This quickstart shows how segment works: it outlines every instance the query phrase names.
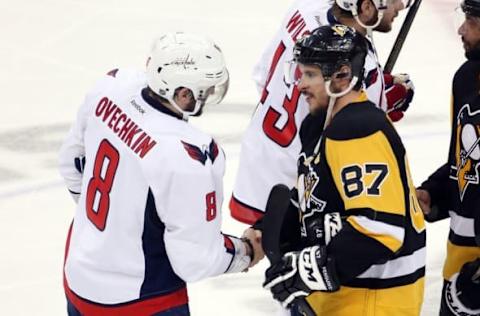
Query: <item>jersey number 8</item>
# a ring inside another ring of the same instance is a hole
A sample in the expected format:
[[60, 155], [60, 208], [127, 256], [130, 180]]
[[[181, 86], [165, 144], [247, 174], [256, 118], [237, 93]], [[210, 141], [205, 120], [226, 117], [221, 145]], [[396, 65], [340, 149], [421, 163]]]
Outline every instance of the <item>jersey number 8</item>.
[[111, 190], [116, 172], [119, 162], [119, 154], [115, 147], [109, 143], [106, 139], [103, 139], [100, 144], [95, 159], [92, 178], [89, 180], [86, 197], [86, 210], [88, 219], [102, 232], [105, 228], [110, 205], [110, 198], [109, 194]]

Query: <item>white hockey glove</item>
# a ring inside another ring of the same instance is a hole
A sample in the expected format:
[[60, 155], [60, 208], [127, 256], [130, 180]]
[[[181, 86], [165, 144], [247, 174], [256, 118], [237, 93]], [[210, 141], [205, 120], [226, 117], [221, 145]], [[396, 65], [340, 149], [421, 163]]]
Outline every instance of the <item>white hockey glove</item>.
[[289, 252], [284, 255], [280, 261], [270, 266], [266, 272], [266, 279], [263, 285], [265, 289], [270, 290], [276, 300], [280, 301], [286, 309], [296, 298], [308, 296], [313, 291], [323, 291], [332, 292], [337, 291], [340, 287], [340, 283], [336, 274], [333, 260], [326, 255], [326, 247], [314, 246], [305, 248], [299, 252]]
[[232, 236], [224, 234], [225, 246], [228, 253], [232, 254], [232, 259], [230, 264], [225, 273], [230, 273], [243, 272], [247, 271], [250, 264], [253, 259], [253, 248], [249, 242], [249, 241]]
[[79, 173], [83, 174], [85, 166], [86, 161], [85, 156], [74, 157], [74, 164], [76, 169]]
[[[85, 166], [86, 161], [84, 156], [74, 157], [74, 163], [75, 169], [79, 172], [77, 173], [83, 174]], [[72, 191], [71, 189], [68, 189], [72, 197], [77, 205], [81, 193], [79, 192]]]
[[480, 257], [474, 261], [465, 263], [460, 272], [454, 275], [449, 281], [450, 281], [447, 285], [445, 293], [445, 299], [449, 308], [454, 315], [461, 316], [476, 316], [480, 315]]

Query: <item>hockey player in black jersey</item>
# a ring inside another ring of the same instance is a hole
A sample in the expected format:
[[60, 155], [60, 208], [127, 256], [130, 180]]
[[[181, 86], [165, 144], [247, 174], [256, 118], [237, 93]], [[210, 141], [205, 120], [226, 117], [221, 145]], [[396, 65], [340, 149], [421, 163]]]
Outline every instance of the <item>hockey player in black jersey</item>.
[[302, 315], [304, 303], [298, 304], [299, 299], [305, 300], [315, 315], [344, 316], [361, 316], [420, 315], [423, 297], [425, 266], [425, 229], [423, 215], [417, 201], [403, 144], [386, 114], [367, 99], [362, 87], [363, 65], [366, 48], [365, 39], [352, 29], [342, 25], [320, 27], [296, 43], [288, 77], [297, 80], [298, 86], [308, 103], [311, 115], [303, 123], [301, 136], [302, 148], [298, 161], [298, 180], [290, 210], [298, 213], [299, 223], [289, 221], [284, 229], [292, 232], [287, 241], [282, 241], [289, 249], [280, 262], [272, 265], [267, 271], [264, 285], [282, 305], [292, 309], [292, 315]]
[[458, 31], [463, 43], [467, 60], [457, 71], [453, 79], [452, 116], [452, 127], [448, 161], [427, 179], [417, 191], [417, 195], [427, 220], [432, 222], [450, 217], [450, 230], [447, 245], [447, 256], [443, 271], [444, 283], [441, 302], [440, 315], [480, 315], [480, 183], [479, 179], [480, 165], [480, 45], [480, 0], [464, 0], [461, 4], [459, 13], [465, 18]]

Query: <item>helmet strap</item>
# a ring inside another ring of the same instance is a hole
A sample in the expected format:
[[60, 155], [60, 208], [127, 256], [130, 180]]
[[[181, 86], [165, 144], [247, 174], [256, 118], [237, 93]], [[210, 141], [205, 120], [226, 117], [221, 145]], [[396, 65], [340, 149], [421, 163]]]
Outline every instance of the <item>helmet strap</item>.
[[367, 36], [371, 38], [372, 36], [373, 29], [375, 29], [380, 23], [382, 19], [384, 14], [383, 10], [376, 9], [377, 11], [377, 21], [372, 25], [367, 25], [363, 23], [360, 19], [358, 15], [358, 12], [356, 7], [352, 7], [352, 15], [358, 24], [362, 27], [366, 29], [367, 35]]
[[351, 81], [347, 89], [337, 93], [332, 92], [331, 87], [331, 79], [325, 82], [325, 86], [327, 94], [329, 97], [329, 103], [327, 108], [327, 112], [323, 129], [324, 131], [330, 122], [332, 118], [332, 114], [334, 106], [336, 102], [337, 98], [344, 96], [348, 93], [353, 90], [354, 86], [356, 85], [358, 81], [358, 77], [354, 76]]
[[196, 100], [195, 106], [193, 110], [191, 111], [187, 111], [181, 108], [174, 100], [175, 99], [171, 97], [167, 97], [167, 99], [172, 106], [179, 112], [180, 112], [182, 116], [182, 120], [187, 121], [188, 121], [189, 117], [195, 115], [200, 109], [202, 105], [203, 101], [199, 100]]

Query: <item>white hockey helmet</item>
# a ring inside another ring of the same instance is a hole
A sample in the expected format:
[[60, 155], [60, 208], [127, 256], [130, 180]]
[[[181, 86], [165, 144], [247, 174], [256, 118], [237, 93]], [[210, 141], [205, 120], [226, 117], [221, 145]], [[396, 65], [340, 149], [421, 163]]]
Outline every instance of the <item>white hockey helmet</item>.
[[[220, 103], [228, 90], [229, 76], [221, 50], [213, 41], [206, 37], [200, 35], [178, 32], [176, 33], [169, 33], [157, 39], [153, 43], [146, 70], [148, 86], [158, 95], [168, 100], [185, 118], [198, 113], [204, 104]], [[183, 109], [174, 101], [175, 91], [181, 87], [190, 89], [195, 100], [195, 107], [190, 111]]]
[[369, 31], [373, 30], [373, 29], [379, 25], [383, 17], [384, 12], [387, 8], [387, 0], [370, 0], [375, 6], [377, 10], [377, 21], [372, 25], [365, 25], [358, 17], [358, 2], [361, 0], [335, 0], [336, 4], [342, 9], [351, 12], [353, 16], [360, 25]]

